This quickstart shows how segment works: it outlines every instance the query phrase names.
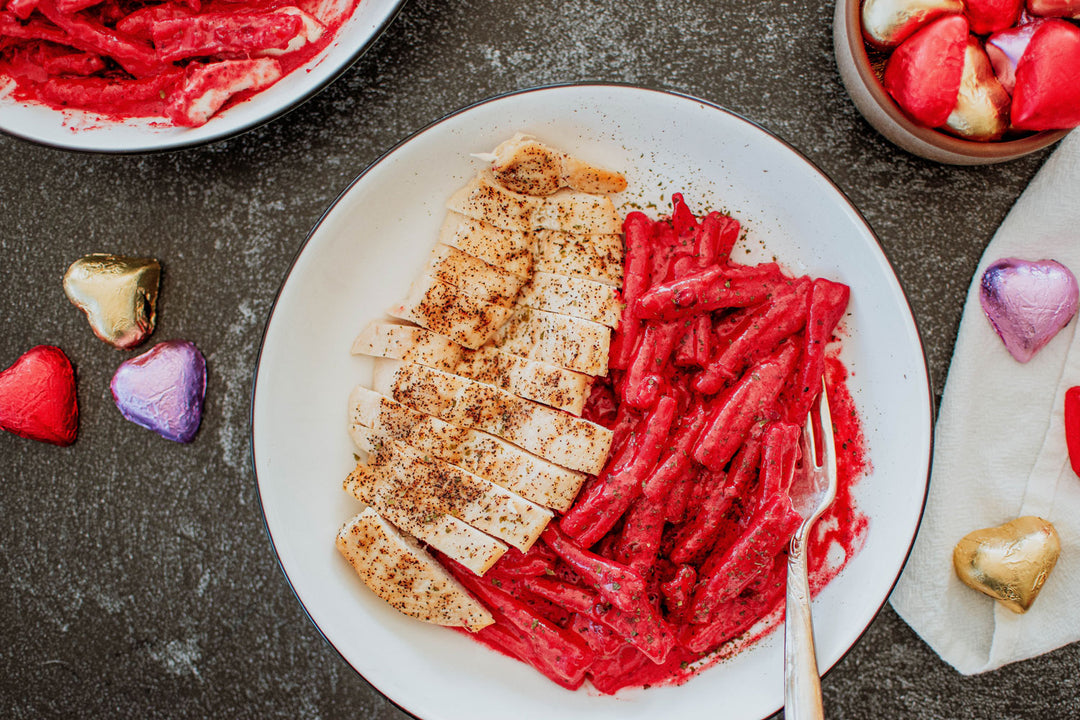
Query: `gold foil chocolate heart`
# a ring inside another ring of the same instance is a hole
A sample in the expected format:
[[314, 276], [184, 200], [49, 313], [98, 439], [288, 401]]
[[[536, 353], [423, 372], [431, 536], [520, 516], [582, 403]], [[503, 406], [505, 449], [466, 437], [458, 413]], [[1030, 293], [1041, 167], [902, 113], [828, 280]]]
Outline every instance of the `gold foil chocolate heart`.
[[939, 17], [950, 14], [961, 14], [964, 10], [964, 3], [960, 0], [865, 0], [862, 6], [861, 15], [864, 38], [872, 44], [881, 48], [890, 48], [895, 47], [918, 30]]
[[138, 346], [153, 332], [156, 315], [156, 303], [161, 269], [158, 261], [150, 258], [134, 258], [102, 254], [91, 254], [76, 261], [68, 269], [63, 278], [64, 291], [73, 304], [84, 311], [96, 336], [117, 348], [128, 349]]
[[965, 536], [954, 548], [953, 560], [956, 573], [965, 584], [997, 600], [1013, 612], [1024, 613], [1030, 608], [1054, 566], [1060, 553], [1060, 540], [1051, 522], [1035, 516], [1024, 516], [999, 526], [975, 531]]
[[948, 131], [961, 137], [978, 141], [988, 141], [1000, 139], [1008, 127], [1010, 97], [996, 77], [991, 62], [981, 42], [973, 36], [969, 36], [964, 58], [964, 67], [956, 105], [944, 125]]

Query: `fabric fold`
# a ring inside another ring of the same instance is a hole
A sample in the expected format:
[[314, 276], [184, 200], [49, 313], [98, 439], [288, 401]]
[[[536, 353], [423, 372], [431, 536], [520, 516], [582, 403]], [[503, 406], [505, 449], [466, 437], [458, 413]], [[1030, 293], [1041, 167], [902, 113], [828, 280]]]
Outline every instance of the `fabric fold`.
[[[1080, 278], [1080, 133], [1072, 132], [1061, 143], [1012, 208], [982, 256], [968, 292], [935, 431], [935, 452], [925, 515], [909, 561], [890, 601], [897, 612], [943, 659], [964, 674], [984, 672], [1080, 640], [1080, 614], [1074, 611], [1080, 596], [1080, 481], [1069, 465], [1063, 427], [1063, 398], [1066, 388], [1080, 384], [1080, 339], [1075, 318], [1026, 365], [1013, 360], [983, 313], [978, 297], [980, 280], [987, 265], [1004, 257], [1058, 260]], [[1052, 522], [1061, 537], [1062, 554], [1041, 593], [1027, 614], [1017, 615], [960, 582], [952, 569], [952, 548], [968, 532], [1002, 524], [1022, 515], [1037, 515]]]

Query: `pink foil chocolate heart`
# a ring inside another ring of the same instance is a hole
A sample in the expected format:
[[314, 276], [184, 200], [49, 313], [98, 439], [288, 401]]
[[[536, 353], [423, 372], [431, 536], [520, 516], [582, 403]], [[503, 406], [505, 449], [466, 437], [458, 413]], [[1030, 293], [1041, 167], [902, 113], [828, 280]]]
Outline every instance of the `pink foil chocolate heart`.
[[1014, 91], [1016, 66], [1026, 50], [1033, 34], [1038, 28], [1042, 21], [1037, 19], [997, 33], [988, 38], [986, 44], [986, 51], [991, 61], [995, 73], [999, 81], [1006, 91], [1011, 95]]
[[980, 302], [984, 312], [1011, 355], [1019, 362], [1026, 363], [1056, 335], [1076, 314], [1080, 300], [1077, 279], [1067, 267], [1053, 260], [1028, 261], [1016, 258], [1004, 258], [993, 263], [985, 270], [980, 283]]
[[200, 426], [206, 383], [206, 363], [204, 357], [194, 344], [179, 339], [158, 343], [150, 350], [121, 364], [114, 375], [110, 385], [116, 405], [126, 419], [155, 432], [167, 439], [183, 443], [191, 442]]

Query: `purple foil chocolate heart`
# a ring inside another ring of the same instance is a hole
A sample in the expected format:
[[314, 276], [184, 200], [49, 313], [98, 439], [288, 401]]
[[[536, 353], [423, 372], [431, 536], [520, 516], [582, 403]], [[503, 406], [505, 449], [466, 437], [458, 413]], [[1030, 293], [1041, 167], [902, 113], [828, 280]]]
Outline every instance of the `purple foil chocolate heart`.
[[170, 440], [183, 443], [191, 442], [200, 425], [206, 384], [206, 365], [204, 357], [194, 344], [184, 340], [170, 340], [158, 344], [148, 351], [121, 364], [114, 375], [110, 385], [116, 405], [125, 418]]
[[983, 274], [980, 287], [980, 300], [983, 311], [1001, 338], [1008, 352], [1019, 362], [1026, 363], [1064, 327], [1077, 312], [1080, 294], [1075, 276], [1063, 265], [1053, 260], [1027, 261], [1015, 258], [1004, 258], [991, 264]]

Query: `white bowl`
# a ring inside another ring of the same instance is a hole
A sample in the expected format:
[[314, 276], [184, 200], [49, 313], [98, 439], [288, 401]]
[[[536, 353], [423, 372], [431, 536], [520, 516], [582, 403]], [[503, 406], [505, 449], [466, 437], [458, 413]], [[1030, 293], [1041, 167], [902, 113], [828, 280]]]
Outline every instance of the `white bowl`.
[[194, 128], [168, 126], [163, 118], [140, 118], [117, 122], [92, 113], [75, 110], [59, 111], [37, 103], [20, 103], [11, 97], [11, 81], [0, 76], [0, 131], [30, 141], [66, 150], [107, 153], [137, 153], [180, 149], [220, 140], [265, 123], [301, 104], [338, 77], [369, 47], [393, 19], [405, 0], [360, 0], [355, 12], [341, 27], [335, 38], [317, 55], [266, 90], [215, 115], [204, 125]]
[[865, 547], [813, 603], [820, 665], [829, 669], [855, 642], [884, 603], [904, 563], [922, 513], [930, 465], [932, 399], [922, 345], [904, 294], [870, 227], [832, 183], [797, 152], [753, 124], [715, 106], [688, 97], [622, 86], [576, 85], [531, 90], [490, 100], [439, 121], [406, 140], [365, 171], [329, 208], [293, 262], [271, 313], [257, 367], [252, 414], [252, 445], [258, 488], [271, 541], [296, 595], [322, 634], [360, 674], [405, 710], [427, 720], [549, 720], [554, 717], [699, 719], [721, 713], [728, 719], [767, 717], [783, 703], [782, 633], [777, 633], [681, 686], [634, 690], [610, 698], [589, 690], [567, 692], [524, 665], [497, 654], [462, 635], [401, 616], [370, 593], [333, 546], [336, 530], [360, 508], [340, 488], [354, 461], [345, 421], [348, 392], [370, 374], [370, 363], [348, 353], [354, 334], [404, 293], [434, 243], [448, 196], [477, 170], [469, 153], [488, 150], [519, 129], [592, 161], [627, 172], [626, 202], [666, 206], [671, 192], [682, 191], [693, 209], [728, 208], [749, 230], [747, 262], [776, 256], [792, 270], [842, 280], [853, 288], [843, 358], [852, 372], [849, 384], [861, 413], [873, 471], [856, 486], [856, 502], [870, 520]]

